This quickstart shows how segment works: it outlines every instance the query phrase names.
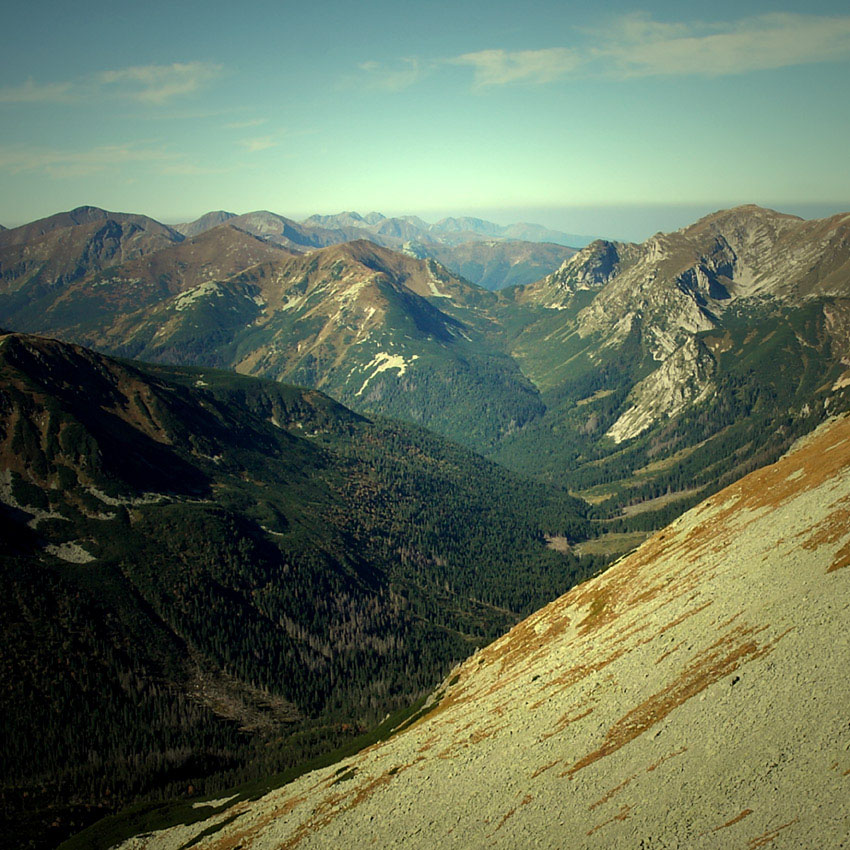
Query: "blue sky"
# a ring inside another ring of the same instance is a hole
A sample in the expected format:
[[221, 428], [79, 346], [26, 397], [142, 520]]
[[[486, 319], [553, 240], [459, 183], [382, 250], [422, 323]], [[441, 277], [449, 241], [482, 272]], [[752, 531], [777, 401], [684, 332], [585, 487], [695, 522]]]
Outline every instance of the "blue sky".
[[7, 9], [0, 79], [0, 223], [8, 226], [85, 203], [179, 222], [219, 208], [240, 212], [266, 208], [295, 218], [345, 209], [415, 212], [431, 219], [448, 214], [480, 215], [502, 221], [531, 220], [579, 232], [634, 238], [686, 223], [705, 211], [750, 201], [809, 216], [850, 209], [847, 143], [850, 134], [850, 11], [844, 3], [812, 1], [804, 14], [792, 3], [718, 2], [711, 5], [544, 2], [345, 2], [216, 4], [155, 1], [142, 4], [36, 2]]

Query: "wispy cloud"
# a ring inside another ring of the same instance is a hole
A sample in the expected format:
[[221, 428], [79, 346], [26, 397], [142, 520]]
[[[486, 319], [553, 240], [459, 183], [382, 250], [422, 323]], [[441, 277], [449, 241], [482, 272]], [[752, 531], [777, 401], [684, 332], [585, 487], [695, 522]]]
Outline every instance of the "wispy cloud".
[[660, 75], [688, 75], [721, 76], [850, 58], [850, 16], [831, 17], [784, 13], [757, 16], [730, 23], [659, 24], [645, 14], [639, 13], [625, 17], [604, 42], [587, 54], [587, 62], [600, 61], [608, 65], [608, 74], [624, 78]]
[[372, 61], [359, 64], [360, 82], [371, 88], [400, 91], [442, 68], [462, 65], [472, 69], [474, 91], [514, 84], [545, 85], [567, 77], [625, 79], [654, 76], [723, 76], [809, 64], [850, 59], [850, 16], [823, 16], [789, 13], [774, 13], [722, 22], [688, 21], [658, 21], [643, 11], [608, 20], [604, 28], [579, 31], [581, 40], [571, 45], [519, 51], [488, 49], [427, 62], [409, 58], [394, 66]]
[[474, 86], [480, 88], [517, 82], [539, 84], [552, 82], [578, 67], [582, 61], [580, 54], [575, 50], [567, 48], [548, 48], [537, 50], [529, 50], [510, 52], [498, 49], [485, 50], [461, 55], [450, 60], [451, 64], [471, 66], [474, 70]]
[[359, 84], [369, 88], [390, 92], [402, 91], [420, 80], [425, 75], [425, 68], [417, 58], [411, 57], [399, 60], [394, 66], [372, 60], [360, 63], [358, 67], [360, 74], [356, 81]]
[[202, 62], [191, 62], [166, 65], [157, 65], [135, 66], [122, 69], [103, 72], [98, 76], [98, 81], [106, 86], [114, 86], [121, 93], [141, 102], [157, 105], [165, 103], [173, 98], [193, 93], [218, 75], [222, 69], [220, 65]]
[[147, 163], [157, 166], [159, 170], [179, 164], [182, 157], [161, 147], [145, 147], [131, 144], [100, 146], [80, 151], [66, 151], [44, 148], [0, 147], [0, 169], [14, 173], [31, 172], [40, 172], [49, 176], [59, 178], [84, 177], [103, 172], [119, 166]]
[[72, 86], [70, 82], [60, 83], [37, 83], [30, 77], [26, 82], [20, 85], [0, 88], [0, 103], [21, 103], [54, 102], [66, 101], [72, 97]]
[[270, 134], [265, 136], [240, 140], [240, 144], [250, 153], [266, 150], [279, 144]]
[[227, 129], [243, 129], [262, 125], [268, 122], [267, 117], [247, 120], [230, 122], [223, 125]]
[[77, 104], [98, 100], [108, 96], [161, 107], [178, 98], [192, 94], [200, 90], [222, 72], [222, 66], [203, 62], [192, 62], [163, 65], [134, 66], [121, 69], [105, 71], [89, 76], [71, 80], [40, 83], [30, 78], [20, 84], [0, 88], [0, 103], [66, 103]]

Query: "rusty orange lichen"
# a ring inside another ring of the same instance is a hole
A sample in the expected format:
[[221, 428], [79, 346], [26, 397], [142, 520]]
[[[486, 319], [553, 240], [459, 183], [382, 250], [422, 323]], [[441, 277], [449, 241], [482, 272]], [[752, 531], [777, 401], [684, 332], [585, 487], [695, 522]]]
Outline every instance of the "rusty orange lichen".
[[505, 813], [491, 834], [493, 834], [502, 828], [507, 821], [516, 811], [516, 807], [512, 807], [507, 813]]
[[633, 774], [611, 789], [602, 797], [589, 806], [589, 810], [592, 811], [607, 802], [626, 787], [636, 778], [637, 774]]
[[646, 768], [647, 772], [651, 772], [657, 769], [662, 764], [668, 760], [673, 758], [686, 752], [688, 748], [685, 746], [678, 750], [672, 752], [663, 756], [651, 764]]
[[796, 818], [778, 827], [773, 830], [769, 830], [761, 835], [754, 838], [749, 841], [747, 846], [749, 850], [754, 850], [772, 843], [778, 837], [780, 832], [798, 822], [799, 818]]
[[556, 759], [548, 763], [540, 766], [531, 774], [531, 778], [534, 779], [541, 774], [550, 769], [554, 767], [560, 763], [560, 759]]
[[739, 822], [754, 812], [749, 808], [745, 809], [732, 819], [721, 825], [713, 829], [712, 832], [717, 832], [723, 829], [730, 827]]
[[593, 711], [593, 706], [584, 711], [574, 715], [570, 715], [566, 713], [559, 718], [552, 730], [541, 735], [540, 740], [545, 740], [564, 731], [568, 725], [590, 715]]
[[604, 827], [617, 821], [625, 821], [629, 816], [632, 807], [628, 805], [624, 805], [616, 815], [594, 827], [585, 834], [589, 837]]
[[682, 647], [685, 642], [686, 641], [682, 640], [670, 649], [660, 655], [655, 661], [656, 665], [660, 663], [675, 652]]
[[837, 551], [832, 563], [827, 570], [827, 574], [838, 570], [850, 565], [850, 541], [849, 541]]
[[734, 629], [710, 646], [705, 653], [692, 661], [672, 683], [628, 712], [610, 728], [601, 746], [578, 761], [562, 775], [571, 775], [619, 749], [642, 734], [677, 708], [715, 682], [737, 669], [742, 662], [758, 659], [772, 651], [773, 646], [785, 633], [778, 636], [775, 640], [761, 646], [752, 638], [765, 628], [749, 629], [739, 626]]

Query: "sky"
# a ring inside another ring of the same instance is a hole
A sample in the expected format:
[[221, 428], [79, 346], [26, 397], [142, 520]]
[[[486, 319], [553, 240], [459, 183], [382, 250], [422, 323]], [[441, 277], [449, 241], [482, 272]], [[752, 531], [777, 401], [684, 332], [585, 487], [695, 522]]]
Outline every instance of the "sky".
[[476, 215], [500, 222], [533, 221], [572, 232], [635, 239], [687, 224], [707, 212], [741, 203], [757, 203], [810, 218], [850, 209], [850, 12], [845, 1], [812, 0], [801, 13], [799, 3], [719, 0], [711, 4], [551, 0], [402, 3], [388, 0], [230, 3], [150, 1], [143, 4], [35, 2], [6, 8], [4, 49], [0, 55], [0, 224], [11, 226], [83, 204], [146, 214], [170, 223], [191, 220], [210, 210], [270, 210], [293, 218], [349, 210], [418, 214], [430, 221], [446, 215]]

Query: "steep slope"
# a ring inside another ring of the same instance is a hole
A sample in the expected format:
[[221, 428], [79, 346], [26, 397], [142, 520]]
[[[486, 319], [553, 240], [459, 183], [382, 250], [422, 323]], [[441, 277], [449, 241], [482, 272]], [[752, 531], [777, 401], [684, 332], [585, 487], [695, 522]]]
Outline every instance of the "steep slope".
[[171, 249], [84, 280], [58, 293], [27, 315], [3, 316], [14, 329], [48, 331], [120, 356], [175, 363], [209, 365], [319, 388], [357, 409], [405, 418], [477, 447], [489, 446], [543, 412], [536, 390], [501, 349], [500, 330], [490, 314], [496, 297], [453, 276], [432, 260], [418, 260], [361, 240], [297, 256], [240, 230], [238, 218]]
[[135, 850], [166, 848], [311, 848], [345, 846], [432, 848], [437, 846], [591, 848], [842, 847], [850, 829], [850, 733], [846, 711], [850, 608], [850, 418], [822, 427], [785, 459], [747, 477], [686, 514], [610, 570], [571, 591], [456, 668], [436, 694], [424, 717], [392, 738], [332, 768], [318, 771], [253, 801], [241, 795], [210, 802], [206, 821], [139, 836], [120, 845]]
[[518, 478], [470, 453], [417, 429], [390, 422], [368, 422], [319, 393], [231, 374], [130, 364], [49, 339], [7, 334], [0, 336], [0, 590], [2, 621], [0, 708], [4, 718], [2, 793], [7, 822], [0, 826], [3, 846], [24, 846], [26, 811], [41, 825], [58, 821], [51, 847], [69, 823], [135, 799], [187, 793], [187, 787], [213, 789], [281, 769], [346, 741], [431, 687], [450, 664], [583, 576], [594, 564], [546, 547], [546, 535], [578, 539], [586, 529], [580, 502]]
[[221, 210], [208, 212], [194, 221], [175, 225], [174, 229], [189, 238], [200, 235], [208, 230], [225, 223], [229, 220], [236, 217], [236, 214]]
[[81, 207], [70, 212], [57, 215], [0, 233], [0, 309], [4, 321], [20, 326], [38, 319], [42, 312], [65, 286], [108, 268], [138, 257], [149, 255], [183, 240], [180, 233], [144, 216], [114, 213], [91, 207]]
[[[597, 241], [566, 261], [556, 273], [537, 283], [502, 294], [506, 310], [526, 311], [511, 346], [512, 354], [540, 390], [548, 414], [496, 450], [495, 456], [511, 466], [546, 475], [553, 469], [570, 470], [560, 479], [593, 500], [606, 503], [610, 515], [634, 502], [663, 508], [659, 518], [760, 464], [776, 458], [793, 440], [830, 412], [847, 409], [844, 375], [850, 360], [846, 322], [850, 303], [850, 216], [809, 222], [752, 206], [717, 213], [675, 233], [659, 234], [641, 245]], [[628, 520], [658, 528], [647, 517]]]

